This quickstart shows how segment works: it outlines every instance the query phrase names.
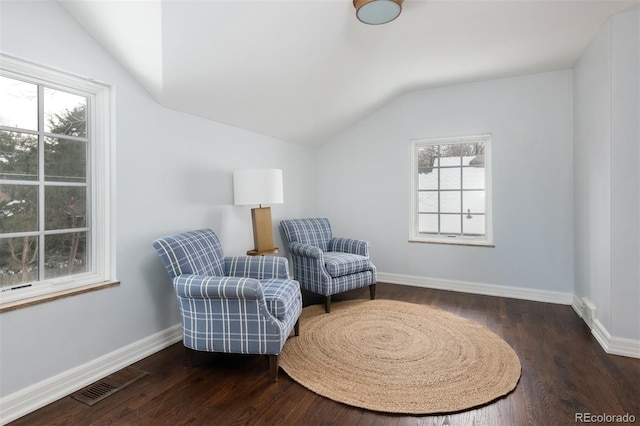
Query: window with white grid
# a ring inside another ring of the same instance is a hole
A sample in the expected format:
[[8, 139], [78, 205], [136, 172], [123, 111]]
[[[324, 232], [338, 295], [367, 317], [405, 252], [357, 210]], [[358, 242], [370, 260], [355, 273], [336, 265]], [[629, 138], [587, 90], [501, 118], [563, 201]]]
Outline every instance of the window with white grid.
[[411, 241], [484, 245], [491, 245], [491, 134], [461, 137], [421, 140], [413, 141], [411, 145]]
[[48, 294], [109, 280], [110, 263], [109, 218], [109, 87], [96, 82], [2, 55], [0, 66], [0, 301], [4, 302]]

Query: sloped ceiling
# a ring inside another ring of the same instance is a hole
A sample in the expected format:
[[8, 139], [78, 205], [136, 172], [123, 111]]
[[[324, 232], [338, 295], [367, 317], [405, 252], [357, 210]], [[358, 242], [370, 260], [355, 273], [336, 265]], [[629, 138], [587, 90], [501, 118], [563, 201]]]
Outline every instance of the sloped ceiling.
[[357, 21], [352, 0], [229, 0], [72, 1], [60, 0], [61, 5], [164, 106], [295, 143], [316, 145], [326, 142], [394, 98], [409, 91], [466, 82], [571, 68], [611, 14], [639, 5], [639, 1], [514, 0], [508, 1], [454, 1], [404, 0], [401, 17], [386, 25], [368, 26]]

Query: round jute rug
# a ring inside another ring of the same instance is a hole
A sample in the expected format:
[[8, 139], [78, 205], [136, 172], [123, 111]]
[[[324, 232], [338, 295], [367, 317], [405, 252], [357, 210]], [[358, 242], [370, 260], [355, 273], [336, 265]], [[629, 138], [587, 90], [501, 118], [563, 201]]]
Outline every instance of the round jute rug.
[[332, 303], [331, 313], [326, 314], [322, 305], [314, 305], [304, 308], [300, 320], [300, 336], [289, 338], [280, 355], [280, 365], [291, 378], [320, 395], [345, 404], [382, 412], [414, 414], [440, 413], [458, 411], [484, 404], [508, 393], [517, 386], [522, 367], [515, 352], [506, 342], [485, 327], [474, 322], [433, 307], [391, 300], [353, 300]]

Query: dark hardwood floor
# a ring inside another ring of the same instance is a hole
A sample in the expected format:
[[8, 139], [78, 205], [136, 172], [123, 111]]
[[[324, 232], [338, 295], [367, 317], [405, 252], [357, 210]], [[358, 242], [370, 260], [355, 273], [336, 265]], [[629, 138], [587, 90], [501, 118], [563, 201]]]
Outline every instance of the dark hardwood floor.
[[[519, 384], [511, 394], [484, 406], [459, 413], [429, 416], [397, 415], [369, 411], [340, 404], [317, 395], [293, 381], [281, 370], [277, 384], [268, 380], [268, 360], [266, 356], [201, 354], [193, 368], [185, 368], [183, 346], [179, 343], [136, 363], [134, 367], [147, 371], [149, 375], [91, 407], [67, 397], [15, 421], [13, 425], [346, 425], [559, 425], [576, 424], [576, 413], [588, 413], [592, 415], [634, 415], [636, 424], [640, 424], [640, 360], [606, 354], [570, 306], [559, 305], [379, 283], [376, 297], [433, 305], [484, 325], [506, 340], [520, 357], [522, 372]], [[333, 297], [337, 300], [370, 297], [367, 288]], [[305, 304], [322, 302], [317, 297], [305, 294]]]

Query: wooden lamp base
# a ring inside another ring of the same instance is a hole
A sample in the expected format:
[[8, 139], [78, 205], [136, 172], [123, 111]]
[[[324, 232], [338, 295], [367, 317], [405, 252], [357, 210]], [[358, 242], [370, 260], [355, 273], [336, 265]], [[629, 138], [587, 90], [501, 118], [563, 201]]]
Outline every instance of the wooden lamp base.
[[274, 247], [273, 233], [270, 207], [260, 207], [251, 209], [252, 215], [252, 219], [254, 242], [255, 249], [247, 252], [247, 255], [259, 255], [274, 254], [278, 253], [278, 248]]

